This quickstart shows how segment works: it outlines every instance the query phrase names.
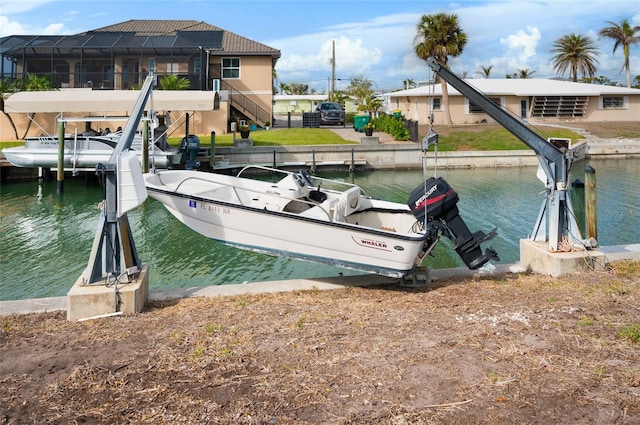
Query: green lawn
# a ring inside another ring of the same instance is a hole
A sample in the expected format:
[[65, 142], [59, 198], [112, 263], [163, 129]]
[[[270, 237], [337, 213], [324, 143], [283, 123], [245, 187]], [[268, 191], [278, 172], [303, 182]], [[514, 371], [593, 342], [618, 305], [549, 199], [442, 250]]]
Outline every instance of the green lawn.
[[[334, 132], [328, 129], [312, 128], [293, 128], [264, 131], [252, 131], [249, 136], [253, 141], [255, 146], [284, 146], [307, 145], [346, 144], [356, 144], [355, 142], [343, 139]], [[216, 135], [215, 145], [220, 147], [233, 146], [233, 134]], [[167, 141], [173, 146], [178, 147], [183, 136], [178, 137], [170, 137]], [[210, 146], [210, 135], [205, 136], [199, 136], [200, 142], [202, 146]], [[235, 137], [240, 137], [238, 133]]]
[[[515, 150], [528, 149], [523, 143], [505, 129], [488, 129], [481, 131], [455, 131], [448, 136], [440, 135], [438, 149], [442, 151], [497, 150]], [[352, 141], [345, 140], [329, 129], [313, 128], [294, 128], [263, 131], [253, 131], [250, 135], [254, 142], [254, 146], [283, 146], [306, 145], [346, 144], [358, 144]], [[558, 128], [544, 135], [543, 138], [551, 137], [564, 138], [570, 138], [574, 141], [580, 138], [577, 134], [565, 129]], [[216, 135], [216, 146], [222, 147], [233, 146], [233, 136], [229, 134], [223, 135]], [[5, 148], [24, 145], [24, 142], [16, 141], [0, 142], [0, 148]], [[210, 147], [210, 135], [199, 136], [202, 147]], [[183, 136], [169, 137], [169, 142], [173, 147], [178, 147]]]
[[[524, 150], [529, 149], [525, 144], [505, 129], [487, 129], [480, 132], [460, 131], [455, 131], [448, 135], [439, 137], [438, 150], [443, 151], [475, 151], [498, 150]], [[582, 137], [570, 130], [558, 128], [550, 131], [541, 136], [545, 141], [548, 137], [559, 138], [570, 138], [574, 142]]]

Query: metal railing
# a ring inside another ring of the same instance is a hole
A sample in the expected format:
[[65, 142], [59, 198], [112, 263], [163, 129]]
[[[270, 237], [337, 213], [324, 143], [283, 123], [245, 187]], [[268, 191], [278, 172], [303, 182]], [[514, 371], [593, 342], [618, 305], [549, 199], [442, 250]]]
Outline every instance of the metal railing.
[[261, 107], [249, 97], [243, 94], [232, 86], [227, 82], [223, 80], [221, 83], [221, 89], [227, 91], [230, 104], [244, 114], [248, 116], [248, 118], [252, 119], [257, 123], [262, 126], [268, 121], [271, 121], [271, 112]]

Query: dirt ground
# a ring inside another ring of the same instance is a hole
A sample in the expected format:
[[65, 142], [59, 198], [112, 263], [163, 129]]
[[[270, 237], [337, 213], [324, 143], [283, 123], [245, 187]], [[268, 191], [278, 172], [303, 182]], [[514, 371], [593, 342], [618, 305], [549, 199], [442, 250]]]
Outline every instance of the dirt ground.
[[68, 322], [64, 312], [7, 316], [0, 318], [0, 423], [7, 424], [152, 424], [160, 423], [217, 424], [454, 424], [640, 424], [640, 261], [615, 262], [607, 272], [583, 273], [561, 278], [525, 274], [436, 281], [423, 288], [391, 286], [178, 300], [150, 305], [144, 313], [82, 322]]

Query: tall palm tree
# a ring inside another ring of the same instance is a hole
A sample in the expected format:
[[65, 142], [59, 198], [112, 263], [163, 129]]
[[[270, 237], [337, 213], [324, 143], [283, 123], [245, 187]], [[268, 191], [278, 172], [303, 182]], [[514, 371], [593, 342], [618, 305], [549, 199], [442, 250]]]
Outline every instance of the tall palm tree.
[[629, 58], [630, 54], [630, 45], [637, 44], [640, 40], [640, 35], [636, 35], [636, 33], [640, 33], [640, 26], [631, 27], [627, 19], [623, 19], [620, 25], [608, 20], [608, 23], [612, 25], [601, 29], [598, 33], [600, 38], [605, 37], [614, 40], [613, 54], [614, 54], [619, 46], [623, 46], [624, 62], [623, 68], [626, 72], [626, 79], [627, 87], [631, 88], [631, 82]]
[[596, 58], [599, 54], [593, 41], [590, 37], [573, 33], [557, 39], [554, 43], [554, 48], [551, 52], [556, 54], [551, 61], [555, 70], [558, 75], [563, 76], [568, 69], [569, 71], [569, 79], [575, 82], [578, 82], [578, 73], [582, 73], [583, 76], [594, 77], [597, 71], [596, 64], [599, 63]]
[[[458, 17], [454, 14], [439, 13], [432, 15], [422, 15], [420, 22], [416, 25], [417, 33], [414, 39], [414, 49], [417, 56], [421, 59], [426, 60], [430, 57], [434, 57], [443, 66], [448, 67], [448, 60], [449, 56], [455, 57], [461, 54], [467, 43], [467, 37], [460, 27], [458, 21]], [[451, 117], [448, 105], [448, 95], [447, 84], [438, 77], [441, 82], [442, 90], [442, 106], [445, 113], [445, 124], [451, 125]]]

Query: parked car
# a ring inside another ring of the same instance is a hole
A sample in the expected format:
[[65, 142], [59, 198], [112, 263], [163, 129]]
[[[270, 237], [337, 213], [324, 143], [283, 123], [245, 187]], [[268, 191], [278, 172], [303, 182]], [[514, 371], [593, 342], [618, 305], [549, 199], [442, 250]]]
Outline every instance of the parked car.
[[317, 110], [320, 114], [320, 125], [345, 125], [345, 113], [341, 106], [338, 102], [323, 102], [318, 105]]

